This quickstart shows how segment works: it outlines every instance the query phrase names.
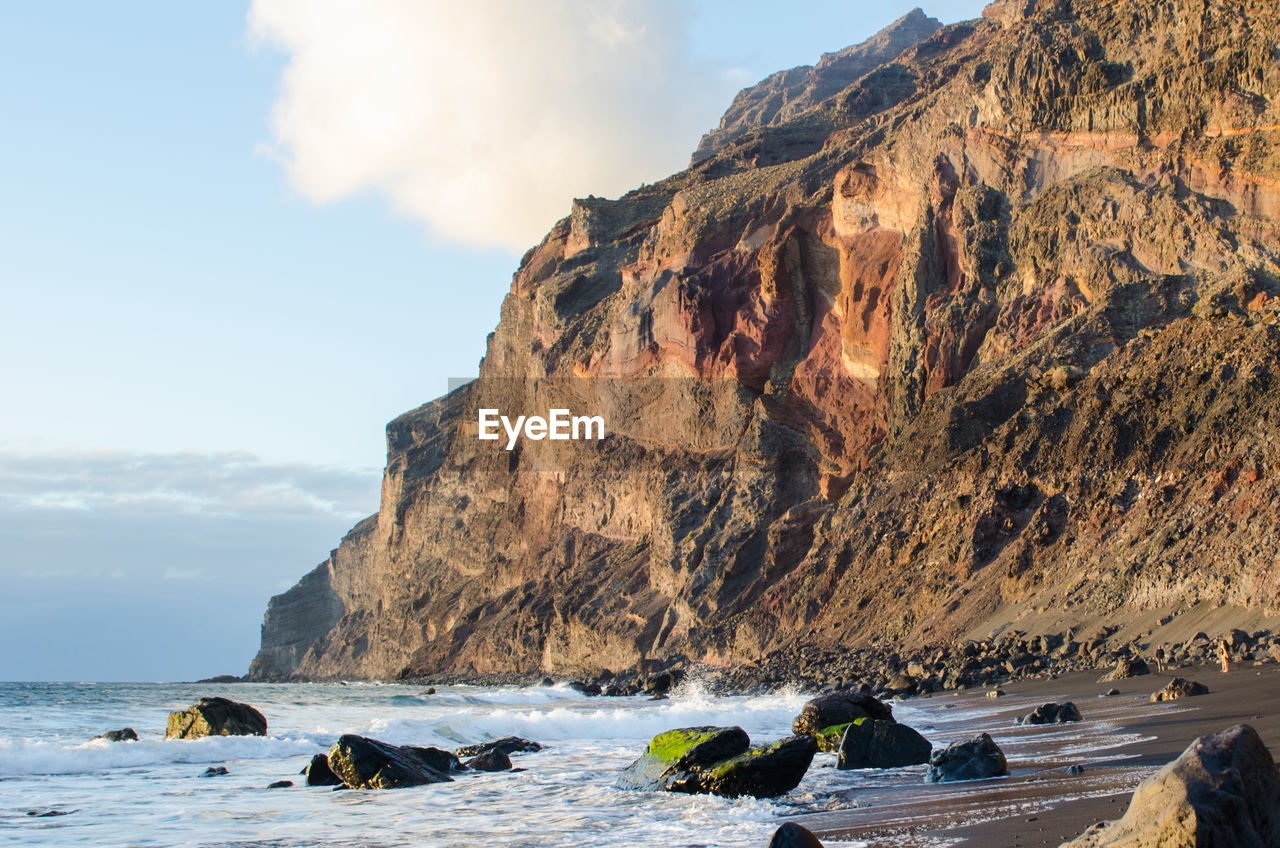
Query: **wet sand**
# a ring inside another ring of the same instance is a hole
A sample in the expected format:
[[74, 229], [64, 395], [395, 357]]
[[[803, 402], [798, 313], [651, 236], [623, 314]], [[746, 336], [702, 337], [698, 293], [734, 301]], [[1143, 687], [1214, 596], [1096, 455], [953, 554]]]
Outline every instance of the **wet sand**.
[[[849, 800], [854, 808], [801, 816], [795, 819], [827, 841], [862, 841], [874, 846], [964, 846], [968, 848], [1017, 848], [1058, 845], [1076, 837], [1096, 821], [1119, 818], [1126, 809], [1132, 789], [1147, 776], [1176, 757], [1198, 736], [1219, 732], [1241, 721], [1252, 725], [1276, 754], [1280, 747], [1280, 665], [1236, 667], [1226, 675], [1215, 667], [1182, 668], [1115, 682], [1098, 683], [1103, 671], [1071, 674], [1052, 681], [1025, 681], [1002, 686], [1007, 695], [993, 702], [980, 691], [929, 699], [930, 714], [940, 717], [934, 728], [921, 728], [929, 737], [945, 741], [988, 731], [1011, 759], [1011, 775], [991, 780], [933, 785], [922, 784], [919, 772], [886, 780], [884, 786], [862, 791]], [[1082, 723], [1039, 727], [1015, 727], [1014, 720], [1044, 702], [1074, 700], [1084, 716]], [[1209, 685], [1209, 695], [1154, 704], [1147, 699], [1176, 675]], [[948, 703], [957, 708], [990, 708], [991, 714], [976, 725], [947, 725]], [[1085, 766], [1084, 774], [1070, 775], [1066, 768], [1074, 762]], [[1115, 697], [1098, 697], [1112, 686], [1120, 692]]]

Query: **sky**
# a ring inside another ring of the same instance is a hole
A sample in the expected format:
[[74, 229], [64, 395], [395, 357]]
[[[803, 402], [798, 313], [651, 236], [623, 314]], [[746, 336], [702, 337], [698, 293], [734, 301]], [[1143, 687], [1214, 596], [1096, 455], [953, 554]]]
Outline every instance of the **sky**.
[[[0, 5], [0, 534], [0, 680], [179, 680], [244, 671], [255, 652], [265, 603], [321, 561], [356, 520], [377, 510], [386, 421], [445, 392], [449, 379], [473, 377], [519, 259], [581, 195], [614, 196], [677, 171], [741, 87], [861, 40], [916, 6], [915, 2], [814, 1], [786, 9], [757, 0], [256, 0], [48, 1]], [[976, 17], [983, 3], [948, 0], [917, 4], [946, 23]]]

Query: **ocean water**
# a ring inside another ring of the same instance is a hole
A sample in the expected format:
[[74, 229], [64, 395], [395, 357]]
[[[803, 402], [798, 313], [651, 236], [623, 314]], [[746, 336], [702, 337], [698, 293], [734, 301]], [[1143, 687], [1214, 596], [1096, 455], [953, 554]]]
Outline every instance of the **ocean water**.
[[[783, 816], [858, 810], [872, 798], [887, 812], [920, 789], [923, 767], [882, 772], [837, 771], [834, 755], [820, 753], [800, 786], [783, 799], [763, 800], [622, 791], [614, 787], [615, 774], [642, 752], [653, 734], [689, 725], [740, 725], [757, 743], [785, 736], [808, 694], [792, 690], [757, 696], [717, 696], [690, 680], [668, 699], [583, 697], [564, 687], [494, 688], [455, 686], [425, 696], [417, 686], [365, 684], [0, 684], [0, 845], [187, 846], [377, 846], [553, 848], [596, 845], [635, 848], [764, 848]], [[341, 733], [356, 733], [392, 742], [451, 748], [513, 733], [547, 745], [542, 752], [512, 755], [521, 772], [462, 774], [453, 782], [403, 790], [343, 791], [303, 786], [299, 771]], [[211, 694], [251, 703], [269, 719], [269, 736], [164, 741], [167, 715]], [[1009, 723], [997, 708], [972, 700], [965, 706], [933, 699], [894, 704], [896, 717], [922, 730], [937, 746], [968, 735], [984, 724], [1005, 728]], [[1092, 730], [1061, 733], [1062, 763], [1118, 743], [1109, 728], [1096, 722]], [[129, 725], [140, 734], [137, 743], [90, 741], [95, 734]], [[1013, 739], [1010, 760], [1043, 758], [1043, 745], [1028, 746], [1024, 756]], [[229, 775], [201, 777], [209, 766], [226, 766]], [[268, 790], [268, 783], [293, 779], [293, 788]], [[915, 816], [911, 803], [894, 815]], [[827, 840], [829, 847], [861, 844]]]

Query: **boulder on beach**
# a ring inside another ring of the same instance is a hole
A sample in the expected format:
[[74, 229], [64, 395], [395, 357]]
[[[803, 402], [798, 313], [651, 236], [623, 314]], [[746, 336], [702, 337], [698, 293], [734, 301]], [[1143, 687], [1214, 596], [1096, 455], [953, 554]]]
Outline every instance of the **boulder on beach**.
[[1125, 657], [1118, 660], [1115, 667], [1112, 671], [1100, 678], [1098, 682], [1107, 682], [1151, 674], [1146, 662], [1140, 658]]
[[1138, 786], [1122, 819], [1097, 824], [1062, 848], [1118, 848], [1122, 846], [1159, 846], [1163, 848], [1197, 848], [1201, 846], [1252, 846], [1263, 848], [1280, 845], [1280, 771], [1256, 731], [1247, 724], [1239, 724], [1222, 733], [1198, 738], [1181, 755]]
[[892, 708], [868, 693], [849, 691], [841, 691], [818, 696], [806, 702], [800, 713], [793, 721], [793, 733], [816, 736], [824, 729], [847, 724], [861, 718], [893, 721]]
[[704, 727], [677, 728], [654, 737], [645, 754], [622, 771], [617, 782], [621, 788], [715, 794], [730, 797], [774, 797], [792, 790], [804, 776], [817, 750], [816, 740], [810, 735], [792, 736], [772, 744], [751, 748], [748, 735], [739, 727]]
[[109, 742], [114, 742], [137, 741], [138, 737], [136, 731], [132, 728], [127, 727], [122, 729], [109, 731], [93, 737], [94, 741], [100, 739]]
[[1172, 680], [1162, 689], [1152, 694], [1150, 699], [1153, 703], [1208, 694], [1210, 690], [1206, 685], [1178, 677]]
[[1081, 721], [1082, 717], [1074, 702], [1065, 702], [1061, 704], [1055, 703], [1048, 703], [1044, 704], [1025, 716], [1018, 718], [1017, 723], [1023, 725], [1040, 725]]
[[251, 706], [220, 697], [204, 698], [186, 710], [170, 712], [165, 735], [165, 739], [192, 739], [210, 736], [231, 736], [250, 735], [265, 736], [267, 732], [267, 721], [261, 713]]
[[377, 789], [400, 788], [451, 781], [450, 773], [462, 771], [462, 764], [452, 753], [440, 749], [414, 746], [399, 746], [352, 734], [340, 736], [329, 750], [327, 757], [328, 768], [347, 786], [354, 789]]
[[515, 736], [507, 736], [473, 745], [459, 747], [455, 752], [458, 757], [474, 757], [493, 751], [498, 751], [506, 755], [516, 753], [541, 751], [543, 747], [540, 743], [530, 740]]
[[342, 785], [343, 781], [330, 769], [327, 754], [315, 754], [303, 772], [305, 779], [305, 784], [309, 786], [333, 786]]
[[507, 754], [497, 749], [491, 749], [472, 758], [465, 763], [466, 767], [477, 771], [494, 772], [512, 770], [512, 763]]
[[929, 762], [932, 751], [932, 744], [914, 729], [896, 722], [871, 719], [859, 719], [849, 724], [838, 747], [838, 769], [886, 768], [896, 768]]
[[945, 782], [982, 779], [1008, 774], [1007, 762], [1003, 752], [987, 733], [983, 733], [967, 741], [956, 742], [939, 751], [934, 752], [930, 759], [930, 766], [925, 777], [926, 782]]
[[791, 822], [787, 822], [780, 826], [771, 839], [767, 848], [823, 848], [822, 844], [812, 832], [800, 825]]

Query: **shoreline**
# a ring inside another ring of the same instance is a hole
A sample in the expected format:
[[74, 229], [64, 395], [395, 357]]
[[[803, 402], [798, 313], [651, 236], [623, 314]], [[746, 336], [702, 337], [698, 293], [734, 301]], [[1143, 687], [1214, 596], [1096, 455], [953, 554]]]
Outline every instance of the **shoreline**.
[[[1051, 680], [1024, 680], [1001, 685], [1007, 695], [997, 700], [998, 716], [1014, 716], [1046, 701], [1075, 701], [1084, 716], [1083, 724], [1028, 728], [997, 724], [993, 736], [1002, 747], [1011, 739], [1032, 738], [1071, 728], [1088, 731], [1090, 721], [1105, 721], [1121, 744], [1078, 758], [1087, 763], [1084, 775], [1069, 775], [1058, 762], [1012, 763], [1009, 777], [932, 787], [899, 785], [868, 800], [867, 806], [825, 813], [806, 813], [790, 819], [812, 830], [823, 841], [861, 841], [875, 848], [921, 844], [991, 848], [1057, 846], [1080, 835], [1093, 823], [1122, 817], [1136, 783], [1180, 755], [1193, 740], [1243, 722], [1255, 727], [1274, 755], [1280, 748], [1280, 714], [1273, 705], [1280, 702], [1280, 667], [1269, 663], [1234, 668], [1227, 674], [1212, 666], [1174, 669], [1112, 682], [1098, 683], [1102, 671], [1076, 672]], [[1156, 704], [1146, 699], [1176, 676], [1208, 684], [1210, 694]], [[911, 805], [917, 816], [912, 825], [895, 826], [892, 815], [895, 805]], [[944, 697], [949, 704], [978, 706], [979, 692]], [[932, 807], [921, 826], [919, 812], [921, 803]], [[1098, 697], [1113, 686], [1119, 695]]]

